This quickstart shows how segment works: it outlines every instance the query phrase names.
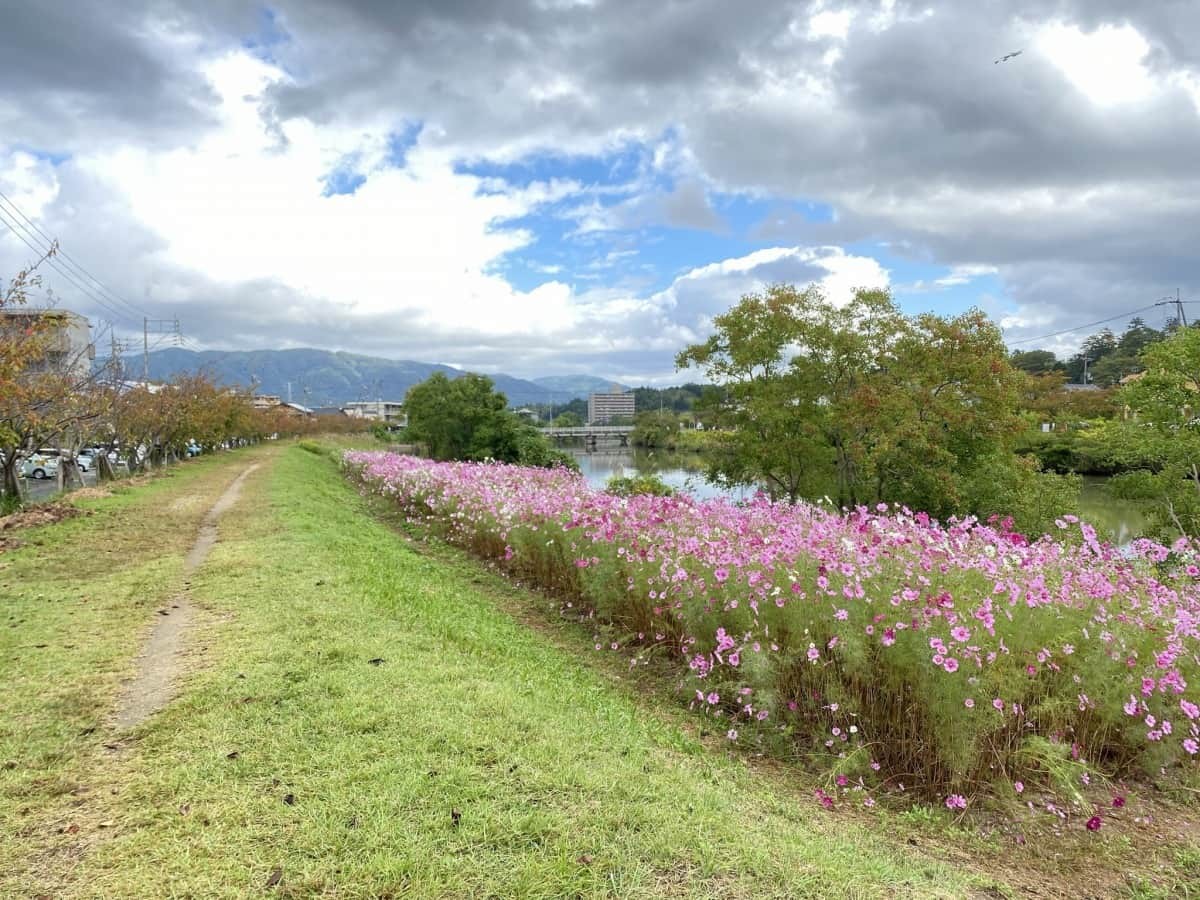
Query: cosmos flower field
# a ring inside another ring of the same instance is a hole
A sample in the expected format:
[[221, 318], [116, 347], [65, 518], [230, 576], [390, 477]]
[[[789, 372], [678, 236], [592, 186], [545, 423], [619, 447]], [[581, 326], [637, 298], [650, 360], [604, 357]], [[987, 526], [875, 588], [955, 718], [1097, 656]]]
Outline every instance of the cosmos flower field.
[[1058, 534], [1030, 540], [1001, 521], [933, 521], [922, 513], [884, 507], [840, 512], [808, 505], [645, 496], [623, 498], [590, 488], [576, 472], [488, 463], [443, 463], [386, 453], [349, 452], [343, 465], [363, 489], [395, 503], [408, 519], [556, 596], [606, 627], [602, 648], [628, 650], [636, 661], [654, 653], [668, 654], [686, 681], [687, 699], [733, 741], [784, 754], [828, 757], [836, 796], [855, 794], [869, 804], [880, 791], [907, 790], [943, 800], [954, 810], [983, 795], [1061, 790], [1063, 778], [1122, 778], [1200, 765], [1200, 547], [1184, 539], [1170, 547], [1143, 540], [1119, 552], [1073, 516], [1058, 520]]

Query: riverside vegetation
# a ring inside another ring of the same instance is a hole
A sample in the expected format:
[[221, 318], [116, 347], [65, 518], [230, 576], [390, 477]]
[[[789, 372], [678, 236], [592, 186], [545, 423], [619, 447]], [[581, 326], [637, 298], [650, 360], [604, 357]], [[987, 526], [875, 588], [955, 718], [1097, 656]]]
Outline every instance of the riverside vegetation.
[[[1120, 809], [1105, 794], [1103, 828], [1088, 832], [1081, 807], [1061, 821], [1032, 783], [1021, 796], [1038, 801], [1038, 811], [1009, 826], [955, 826], [906, 792], [869, 810], [829, 778], [761, 757], [749, 728], [731, 742], [728, 715], [694, 715], [675, 702], [670, 659], [631, 667], [624, 652], [595, 652], [589, 624], [559, 615], [558, 604], [496, 575], [465, 553], [423, 536], [435, 519], [407, 528], [391, 494], [360, 497], [332, 463], [325, 439], [298, 447], [281, 442], [199, 458], [145, 483], [119, 483], [110, 495], [73, 498], [89, 515], [19, 533], [24, 546], [0, 554], [0, 591], [8, 626], [0, 631], [0, 676], [7, 692], [0, 714], [0, 896], [113, 897], [161, 896], [672, 897], [1081, 896], [1186, 897], [1200, 875], [1200, 854], [1184, 808], [1131, 790]], [[213, 554], [189, 579], [198, 617], [177, 699], [132, 732], [115, 732], [108, 718], [156, 611], [168, 605], [203, 513], [248, 463], [258, 463], [237, 504], [222, 517]]]
[[1070, 515], [1056, 523], [1057, 535], [1029, 541], [1004, 521], [951, 520], [944, 525], [901, 506], [835, 511], [763, 499], [747, 504], [592, 491], [575, 472], [473, 463], [440, 463], [385, 453], [347, 453], [345, 466], [369, 490], [391, 499], [411, 519], [555, 594], [612, 627], [597, 647], [630, 647], [639, 659], [660, 649], [690, 672], [692, 703], [737, 741], [786, 753], [824, 748], [836, 787], [820, 801], [873, 803], [879, 794], [913, 792], [961, 810], [976, 798], [1016, 798], [1028, 788], [1053, 792], [1097, 829], [1105, 813], [1084, 802], [1084, 785], [1139, 774], [1195, 781], [1200, 750], [1200, 558], [1196, 542], [1182, 538], [1169, 547], [1141, 539], [1126, 554], [1098, 541], [1093, 528]]

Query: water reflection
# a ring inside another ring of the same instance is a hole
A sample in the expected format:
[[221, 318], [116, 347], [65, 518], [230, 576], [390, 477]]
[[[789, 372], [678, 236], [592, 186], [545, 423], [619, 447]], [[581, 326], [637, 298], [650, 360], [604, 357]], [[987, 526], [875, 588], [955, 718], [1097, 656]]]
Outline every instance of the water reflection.
[[595, 487], [603, 487], [610, 478], [616, 476], [630, 477], [640, 475], [654, 475], [678, 492], [685, 492], [699, 499], [726, 497], [735, 500], [748, 499], [755, 491], [749, 488], [736, 488], [728, 490], [709, 484], [703, 478], [703, 461], [701, 456], [649, 450], [614, 449], [608, 450], [602, 448], [595, 451], [571, 450], [589, 484]]
[[1148, 524], [1147, 518], [1136, 502], [1112, 497], [1106, 488], [1106, 479], [1097, 477], [1084, 477], [1080, 500], [1081, 518], [1095, 526], [1099, 534], [1118, 546], [1125, 546], [1144, 534]]
[[[726, 497], [737, 500], [749, 498], [755, 492], [749, 488], [727, 490], [708, 484], [702, 476], [703, 460], [701, 456], [659, 451], [602, 448], [591, 452], [576, 449], [572, 452], [589, 484], [600, 488], [613, 476], [655, 475], [677, 491], [686, 492], [700, 499]], [[1114, 498], [1107, 492], [1104, 478], [1085, 478], [1081, 493], [1081, 513], [1083, 518], [1095, 526], [1102, 537], [1119, 546], [1124, 546], [1143, 534], [1147, 525], [1146, 517], [1136, 502]]]

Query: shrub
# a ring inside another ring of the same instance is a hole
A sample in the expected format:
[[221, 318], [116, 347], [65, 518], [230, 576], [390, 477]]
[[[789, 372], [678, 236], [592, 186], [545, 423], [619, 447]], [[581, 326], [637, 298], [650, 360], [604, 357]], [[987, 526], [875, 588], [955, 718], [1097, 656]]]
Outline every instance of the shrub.
[[1195, 764], [1200, 747], [1200, 559], [1196, 543], [1182, 539], [1170, 548], [1141, 539], [1124, 553], [1098, 541], [1093, 528], [1068, 515], [1053, 524], [1059, 536], [1030, 541], [1002, 521], [988, 525], [971, 518], [940, 523], [901, 507], [841, 512], [758, 499], [745, 505], [642, 494], [625, 497], [590, 490], [577, 473], [491, 464], [439, 463], [387, 454], [347, 453], [343, 462], [365, 487], [395, 501], [410, 518], [518, 575], [583, 605], [627, 637], [617, 643], [668, 648], [687, 671], [692, 703], [745, 740], [828, 753], [837, 770], [882, 790], [902, 781], [930, 795], [972, 795], [991, 787], [1009, 797], [1014, 777], [1052, 790], [1074, 764], [1111, 774]]
[[658, 496], [670, 496], [674, 494], [674, 490], [655, 474], [641, 474], [633, 476], [612, 476], [605, 485], [605, 491], [616, 496], [626, 497], [640, 494]]

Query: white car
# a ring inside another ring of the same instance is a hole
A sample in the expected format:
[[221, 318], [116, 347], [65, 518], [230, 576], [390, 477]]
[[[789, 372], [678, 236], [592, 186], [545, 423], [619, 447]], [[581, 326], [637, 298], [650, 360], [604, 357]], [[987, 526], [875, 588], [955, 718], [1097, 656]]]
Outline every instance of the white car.
[[23, 460], [19, 470], [21, 476], [41, 480], [56, 476], [59, 464], [59, 458], [57, 454], [51, 454], [39, 450]]

